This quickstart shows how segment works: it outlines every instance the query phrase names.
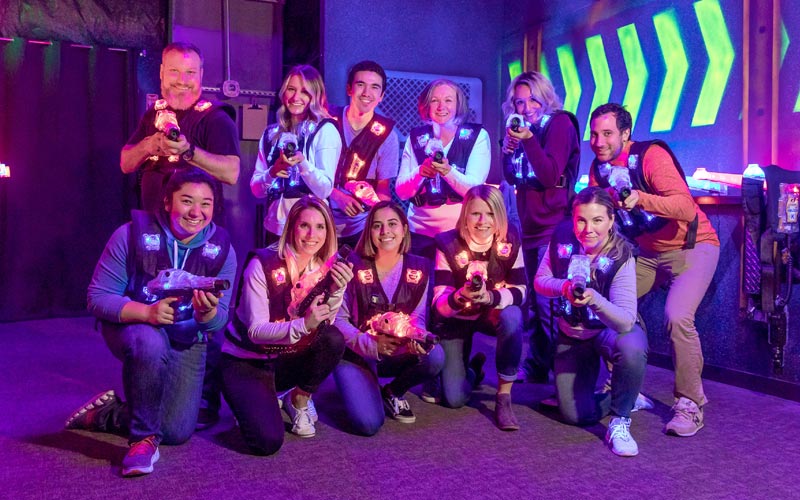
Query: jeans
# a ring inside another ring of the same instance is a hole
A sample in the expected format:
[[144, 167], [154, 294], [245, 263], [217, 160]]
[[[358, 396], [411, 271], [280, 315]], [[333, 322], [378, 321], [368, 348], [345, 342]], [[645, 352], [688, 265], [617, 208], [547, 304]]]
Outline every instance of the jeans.
[[206, 356], [206, 343], [182, 345], [172, 343], [164, 330], [145, 324], [123, 324], [102, 322], [101, 331], [105, 341], [113, 355], [123, 362], [123, 385], [127, 400], [128, 416], [122, 419], [121, 425], [129, 427], [129, 440], [132, 444], [154, 434], [158, 443], [179, 444], [187, 441], [194, 431], [199, 410]]
[[535, 293], [534, 280], [538, 267], [548, 246], [545, 245], [523, 250], [523, 256], [527, 280], [528, 313], [531, 320], [532, 330], [529, 340], [530, 350], [529, 357], [524, 361], [524, 365], [529, 375], [535, 377], [539, 374], [543, 379], [552, 368], [557, 334], [557, 328], [554, 323], [552, 311], [552, 300]]
[[221, 354], [221, 348], [224, 338], [224, 328], [218, 331], [209, 332], [206, 355], [205, 371], [202, 390], [201, 407], [209, 409], [214, 413], [218, 413], [221, 405], [221, 387], [222, 383], [219, 365]]
[[393, 395], [400, 398], [411, 388], [436, 376], [440, 373], [444, 364], [444, 352], [441, 346], [436, 345], [427, 355], [403, 354], [382, 359], [376, 362], [366, 360], [351, 350], [346, 350], [343, 358], [334, 371], [334, 378], [345, 405], [349, 420], [355, 433], [367, 436], [376, 434], [384, 422], [384, 409], [378, 377], [395, 377], [388, 385]]
[[718, 246], [701, 242], [690, 250], [678, 250], [658, 253], [653, 255], [642, 252], [637, 259], [637, 297], [641, 297], [665, 281], [670, 281], [670, 286], [665, 305], [665, 317], [666, 329], [670, 336], [675, 374], [674, 397], [688, 397], [700, 407], [708, 402], [703, 389], [701, 376], [704, 362], [700, 340], [695, 324], [695, 313], [711, 282], [716, 269], [720, 250]]
[[493, 309], [473, 321], [454, 319], [445, 320], [441, 332], [441, 344], [445, 354], [445, 362], [442, 371], [442, 397], [444, 405], [454, 408], [458, 408], [466, 404], [472, 391], [477, 374], [471, 372], [467, 367], [472, 348], [473, 335], [477, 331], [496, 336], [497, 340], [496, 344], [495, 363], [499, 380], [512, 382], [516, 379], [522, 348], [523, 320], [521, 308], [517, 306], [509, 306], [501, 310]]
[[[560, 332], [557, 341], [554, 366], [557, 396], [560, 410], [563, 418], [567, 423], [574, 425], [588, 425], [596, 422], [609, 413], [628, 418], [643, 384], [647, 361], [647, 340], [646, 335], [639, 325], [635, 325], [633, 330], [624, 334], [620, 334], [610, 329], [605, 329], [593, 338], [583, 340], [569, 337]], [[610, 393], [595, 394], [595, 389], [600, 369], [600, 357], [613, 364]]]
[[284, 426], [278, 403], [277, 394], [296, 387], [308, 393], [314, 393], [339, 362], [345, 349], [344, 337], [338, 329], [329, 325], [319, 330], [311, 344], [299, 352], [290, 354], [281, 354], [274, 360], [245, 359], [223, 354], [220, 365], [222, 372], [224, 396], [238, 422], [243, 439], [255, 455], [271, 455], [278, 451], [283, 444]]

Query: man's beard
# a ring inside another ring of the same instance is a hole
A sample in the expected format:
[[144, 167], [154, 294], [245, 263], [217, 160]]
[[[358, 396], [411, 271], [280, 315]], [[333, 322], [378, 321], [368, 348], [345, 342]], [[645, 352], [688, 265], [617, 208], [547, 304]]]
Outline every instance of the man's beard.
[[196, 101], [200, 98], [201, 92], [199, 88], [195, 91], [189, 90], [177, 90], [172, 87], [162, 88], [162, 94], [170, 107], [175, 110], [186, 110], [193, 106]]

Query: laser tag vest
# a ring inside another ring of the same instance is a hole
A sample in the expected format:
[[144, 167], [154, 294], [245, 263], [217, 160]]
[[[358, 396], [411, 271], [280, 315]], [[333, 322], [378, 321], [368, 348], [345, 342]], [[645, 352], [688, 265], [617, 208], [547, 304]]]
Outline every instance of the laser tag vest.
[[[246, 269], [252, 259], [257, 258], [263, 269], [267, 286], [267, 295], [269, 299], [269, 322], [286, 322], [292, 319], [287, 313], [292, 300], [291, 295], [292, 285], [286, 262], [278, 256], [277, 247], [273, 246], [249, 252], [242, 269]], [[266, 344], [256, 344], [248, 337], [248, 326], [239, 319], [238, 315], [234, 313], [232, 321], [233, 332], [230, 328], [226, 330], [226, 338], [238, 347], [260, 354], [271, 354], [296, 352], [303, 349], [313, 341], [314, 335], [305, 335], [297, 343], [288, 345]], [[237, 308], [240, 301], [242, 292], [244, 279], [240, 279], [236, 299]]]
[[[568, 220], [563, 222], [556, 227], [549, 249], [549, 257], [553, 276], [560, 279], [567, 279], [569, 266], [572, 255], [580, 253], [581, 246], [574, 234], [572, 222]], [[611, 282], [625, 261], [616, 261], [606, 256], [601, 256], [592, 263], [591, 279], [586, 286], [598, 291], [603, 297], [609, 298]], [[560, 297], [555, 300], [556, 306], [556, 315], [562, 316], [572, 326], [582, 325], [585, 329], [602, 329], [606, 327], [589, 307], [573, 307], [565, 297]]]
[[[514, 182], [511, 183], [516, 186], [524, 186], [529, 189], [542, 192], [548, 190], [538, 179], [524, 152], [524, 147], [520, 144], [512, 155], [504, 155], [504, 162], [510, 162], [511, 165], [506, 167], [512, 169]], [[579, 126], [577, 119], [574, 114], [563, 110], [558, 110], [543, 116], [539, 125], [531, 128], [539, 144], [543, 145], [545, 140], [548, 135], [554, 118], [559, 115], [567, 115], [575, 129], [577, 136], [580, 137]], [[555, 187], [568, 189], [570, 193], [568, 203], [574, 195], [574, 188], [578, 175], [579, 161], [567, 166]]]
[[[287, 199], [293, 199], [301, 197], [312, 193], [299, 174], [296, 179], [279, 177], [274, 179], [268, 191], [267, 207], [274, 200], [282, 196]], [[334, 120], [327, 118], [318, 123], [306, 122], [308, 124], [305, 133], [299, 134], [298, 141], [298, 151], [302, 151], [305, 157], [308, 158], [311, 145], [316, 135], [326, 123], [331, 123], [335, 126], [336, 124]], [[270, 151], [266, 158], [268, 167], [272, 167], [280, 157], [281, 153], [278, 147], [278, 141], [280, 134], [278, 131], [278, 123], [266, 129], [262, 138], [262, 144], [268, 144], [272, 142]], [[272, 141], [269, 140], [272, 135]]]
[[[495, 290], [498, 284], [502, 285], [513, 268], [520, 250], [521, 239], [515, 227], [509, 226], [506, 241], [502, 242], [495, 241], [487, 252], [473, 252], [460, 236], [458, 230], [454, 229], [438, 234], [435, 238], [437, 248], [444, 254], [452, 273], [453, 281], [451, 285], [458, 288], [467, 282], [467, 274], [470, 261], [483, 261], [487, 262], [486, 290]], [[437, 279], [437, 284], [441, 284]]]
[[344, 116], [344, 108], [340, 108], [335, 118], [335, 124], [340, 135], [343, 147], [337, 167], [335, 179], [335, 187], [339, 188], [349, 181], [365, 181], [372, 162], [379, 149], [393, 130], [395, 122], [388, 118], [375, 113], [371, 119], [358, 135], [354, 137], [351, 143], [347, 146], [344, 131], [346, 116]]
[[349, 286], [354, 286], [355, 297], [359, 313], [358, 324], [362, 332], [367, 329], [366, 322], [376, 314], [392, 311], [400, 312], [410, 315], [422, 299], [429, 281], [428, 271], [429, 267], [428, 260], [418, 256], [407, 254], [403, 255], [403, 267], [400, 281], [391, 301], [386, 295], [378, 278], [376, 266], [373, 259], [359, 257], [355, 253], [351, 253], [350, 260], [354, 264], [353, 271], [355, 277]]
[[[451, 167], [464, 174], [468, 160], [482, 128], [480, 124], [465, 123], [460, 126], [446, 155]], [[426, 178], [416, 195], [411, 198], [411, 202], [418, 206], [439, 206], [446, 203], [451, 204], [461, 203], [464, 199], [450, 187], [446, 181], [441, 181], [441, 193], [431, 193], [431, 178]], [[428, 141], [434, 138], [432, 125], [428, 124], [411, 130], [408, 139], [411, 143], [415, 158], [420, 166], [428, 156], [425, 151]]]
[[[128, 255], [126, 264], [129, 280], [125, 295], [135, 301], [151, 304], [165, 297], [150, 295], [146, 286], [160, 271], [176, 267], [170, 259], [167, 246], [167, 236], [153, 213], [133, 209], [128, 242]], [[190, 249], [183, 270], [198, 276], [214, 277], [219, 274], [226, 260], [231, 247], [229, 235], [225, 229], [215, 225], [215, 230], [202, 247]], [[193, 308], [191, 298], [181, 298], [172, 304], [176, 314], [175, 324], [161, 326], [174, 341], [186, 344], [197, 342], [201, 338], [200, 328], [193, 317]]]
[[[677, 171], [685, 181], [686, 176], [676, 156], [665, 142], [660, 140], [653, 140], [649, 141], [637, 141], [631, 145], [629, 154], [628, 167], [631, 183], [634, 189], [648, 193], [653, 192], [646, 180], [643, 171], [644, 160], [647, 150], [653, 145], [660, 146], [669, 154]], [[669, 223], [670, 219], [656, 216], [649, 220], [642, 216], [637, 216], [637, 212], [630, 212], [634, 222], [634, 228], [624, 230], [627, 237], [635, 238], [643, 233], [654, 232], [661, 229]], [[695, 244], [699, 220], [697, 215], [688, 226], [687, 235], [683, 249], [693, 249]], [[599, 163], [595, 157], [590, 168], [599, 185], [604, 188], [610, 187], [607, 177], [601, 174]]]

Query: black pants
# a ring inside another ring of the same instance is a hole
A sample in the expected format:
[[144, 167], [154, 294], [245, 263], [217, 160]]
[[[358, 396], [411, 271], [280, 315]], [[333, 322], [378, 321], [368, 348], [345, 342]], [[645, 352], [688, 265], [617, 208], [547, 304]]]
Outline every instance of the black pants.
[[320, 330], [311, 344], [299, 353], [279, 355], [275, 360], [259, 360], [245, 359], [223, 354], [221, 362], [223, 381], [223, 392], [238, 422], [244, 440], [254, 454], [269, 455], [278, 451], [282, 445], [284, 437], [284, 425], [277, 399], [277, 394], [295, 387], [312, 394], [338, 364], [345, 349], [344, 337], [336, 327], [329, 326]]

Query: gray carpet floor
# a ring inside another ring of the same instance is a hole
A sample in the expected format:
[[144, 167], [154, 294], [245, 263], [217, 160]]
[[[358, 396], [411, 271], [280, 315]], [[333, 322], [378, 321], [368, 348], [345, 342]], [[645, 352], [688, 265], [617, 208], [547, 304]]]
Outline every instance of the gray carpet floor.
[[[178, 447], [161, 446], [161, 459], [150, 476], [128, 479], [119, 478], [119, 464], [127, 446], [124, 437], [61, 429], [67, 414], [100, 390], [111, 388], [121, 392], [120, 363], [111, 356], [89, 317], [0, 324], [0, 416], [0, 497], [5, 498], [192, 498], [433, 499], [477, 498], [570, 499], [575, 498], [722, 499], [800, 498], [800, 404], [719, 383], [707, 382], [706, 427], [693, 438], [668, 437], [661, 431], [670, 414], [672, 372], [649, 366], [644, 391], [656, 401], [655, 409], [634, 414], [632, 432], [640, 447], [639, 457], [617, 458], [604, 445], [605, 422], [588, 428], [576, 428], [559, 423], [557, 413], [539, 408], [538, 402], [553, 390], [545, 384], [518, 383], [513, 390], [515, 410], [523, 429], [505, 434], [492, 425], [494, 371], [490, 361], [486, 381], [467, 408], [452, 410], [422, 402], [415, 393], [408, 397], [418, 421], [410, 426], [389, 420], [376, 436], [367, 438], [350, 434], [342, 417], [342, 406], [331, 378], [314, 397], [321, 417], [314, 439], [301, 439], [289, 434], [281, 451], [272, 457], [247, 456], [230, 411], [224, 406], [221, 423]], [[491, 354], [492, 338], [477, 336], [476, 348]]]

